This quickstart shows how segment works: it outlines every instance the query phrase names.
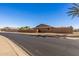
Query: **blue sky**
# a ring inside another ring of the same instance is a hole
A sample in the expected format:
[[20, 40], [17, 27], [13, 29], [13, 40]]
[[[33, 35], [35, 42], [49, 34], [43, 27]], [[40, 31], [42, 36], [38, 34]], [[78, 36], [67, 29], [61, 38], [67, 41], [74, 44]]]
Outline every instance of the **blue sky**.
[[75, 28], [79, 28], [79, 18], [75, 17], [77, 18], [71, 19], [73, 18], [69, 16], [65, 13], [68, 11], [68, 8], [72, 7], [72, 4], [62, 3], [64, 4], [60, 3], [55, 3], [47, 4], [43, 3], [45, 4], [41, 3], [40, 4], [36, 3], [35, 4], [33, 3], [27, 3], [23, 4], [25, 3], [21, 4], [22, 3], [17, 4], [13, 4], [9, 3], [10, 4], [6, 3], [8, 4], [3, 3], [5, 4], [1, 3], [3, 4], [0, 3], [0, 27], [8, 27], [6, 26], [13, 27], [28, 26], [34, 27], [35, 26], [39, 24], [47, 24], [53, 26], [58, 26], [56, 27], [61, 26], [73, 26]]

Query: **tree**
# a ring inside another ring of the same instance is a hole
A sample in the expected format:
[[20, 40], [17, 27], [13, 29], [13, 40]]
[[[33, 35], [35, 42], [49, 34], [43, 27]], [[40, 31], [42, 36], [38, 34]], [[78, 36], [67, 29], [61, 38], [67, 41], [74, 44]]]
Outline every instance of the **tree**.
[[73, 19], [75, 16], [79, 17], [79, 4], [77, 3], [73, 3], [73, 5], [70, 9], [69, 7], [69, 11], [67, 13], [70, 17], [71, 15]]
[[20, 26], [19, 31], [27, 31], [25, 30], [29, 29], [31, 28], [28, 26], [23, 26], [25, 27], [21, 27]]

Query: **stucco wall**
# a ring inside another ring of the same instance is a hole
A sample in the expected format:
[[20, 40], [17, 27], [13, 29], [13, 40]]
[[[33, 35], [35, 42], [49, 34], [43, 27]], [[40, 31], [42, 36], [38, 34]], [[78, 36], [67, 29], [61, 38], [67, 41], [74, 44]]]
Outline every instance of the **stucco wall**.
[[73, 33], [73, 28], [38, 28], [38, 32], [41, 33]]

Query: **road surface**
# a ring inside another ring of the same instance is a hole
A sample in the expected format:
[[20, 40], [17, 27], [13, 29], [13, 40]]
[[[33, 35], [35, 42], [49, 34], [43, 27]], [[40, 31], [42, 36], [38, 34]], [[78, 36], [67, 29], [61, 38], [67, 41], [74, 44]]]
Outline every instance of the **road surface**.
[[2, 35], [8, 38], [14, 42], [22, 48], [28, 53], [33, 56], [79, 56], [79, 40], [77, 39], [73, 40], [71, 39], [61, 38], [51, 37], [47, 37], [33, 36], [23, 34], [15, 33], [7, 33], [3, 32], [5, 33], [0, 33], [0, 35]]

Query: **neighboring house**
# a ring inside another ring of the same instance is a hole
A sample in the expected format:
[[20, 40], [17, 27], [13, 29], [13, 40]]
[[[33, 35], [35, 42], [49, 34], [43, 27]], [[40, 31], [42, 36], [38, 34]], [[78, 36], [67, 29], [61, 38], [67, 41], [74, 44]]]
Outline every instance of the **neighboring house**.
[[53, 27], [45, 24], [41, 24], [37, 26], [34, 28], [36, 30], [37, 28], [37, 32], [40, 33], [73, 33], [73, 27], [69, 26], [71, 27]]
[[13, 32], [17, 32], [19, 30], [17, 28], [9, 27], [5, 27], [0, 30], [2, 31]]
[[52, 27], [50, 26], [45, 24], [41, 24], [37, 26], [33, 29], [37, 29], [37, 32], [41, 33], [42, 31], [44, 33], [49, 32], [50, 29], [54, 27]]

